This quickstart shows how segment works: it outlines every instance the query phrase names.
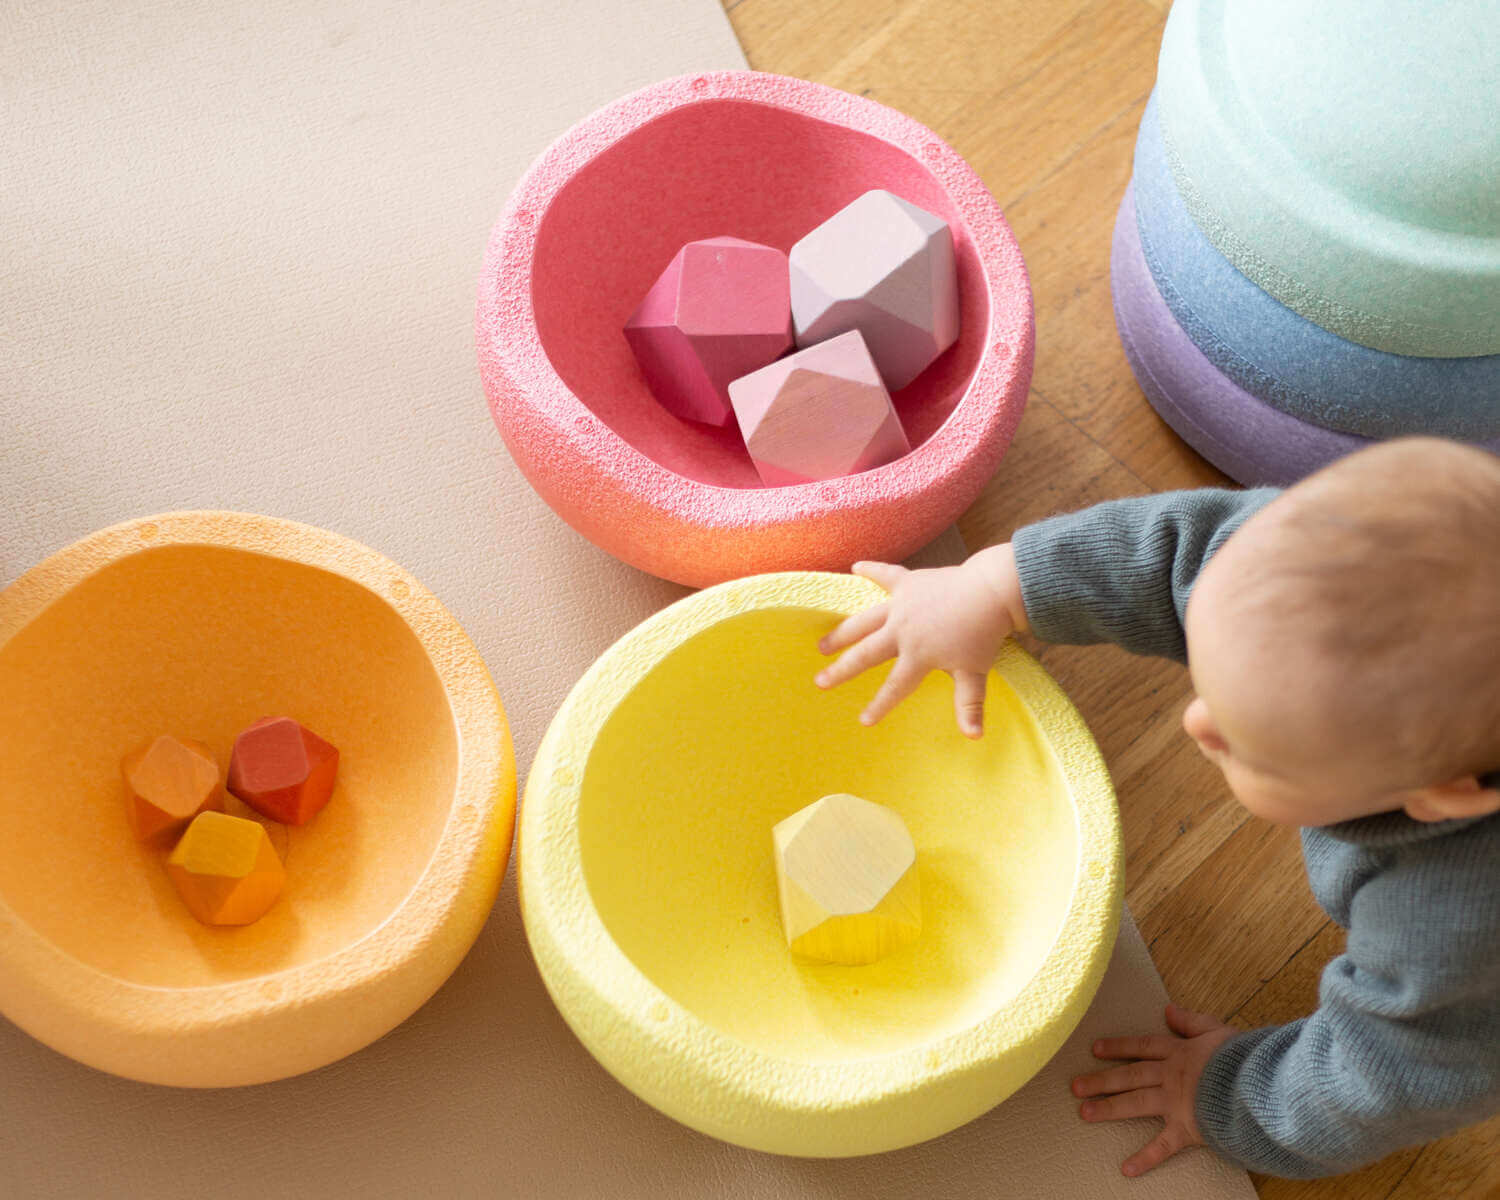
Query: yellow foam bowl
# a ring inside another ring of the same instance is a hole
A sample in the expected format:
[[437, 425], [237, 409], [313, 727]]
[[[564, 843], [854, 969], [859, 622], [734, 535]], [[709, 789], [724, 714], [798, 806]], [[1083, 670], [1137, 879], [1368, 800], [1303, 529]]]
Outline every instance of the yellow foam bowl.
[[[515, 766], [504, 712], [480, 657], [452, 616], [410, 575], [374, 551], [333, 533], [268, 517], [230, 513], [172, 513], [107, 528], [45, 560], [0, 594], [0, 989], [0, 1012], [54, 1049], [92, 1066], [137, 1080], [187, 1086], [229, 1086], [281, 1078], [322, 1066], [372, 1042], [408, 1016], [440, 986], [473, 944], [493, 904], [508, 854], [515, 810]], [[284, 831], [287, 883], [281, 898], [259, 922], [241, 929], [208, 928], [196, 922], [176, 894], [164, 866], [165, 849], [136, 842], [128, 827], [118, 761], [131, 748], [162, 731], [195, 739], [214, 749], [223, 770], [236, 732], [268, 713], [294, 716], [340, 748], [342, 765], [334, 798], [311, 825]]]
[[[553, 1000], [582, 1042], [625, 1087], [696, 1130], [751, 1148], [792, 1155], [844, 1156], [889, 1150], [937, 1136], [981, 1114], [1017, 1089], [1055, 1053], [1091, 1002], [1113, 945], [1121, 908], [1121, 841], [1110, 779], [1083, 721], [1038, 663], [1010, 643], [990, 674], [986, 737], [973, 743], [956, 732], [949, 680], [935, 675], [881, 724], [868, 730], [856, 720], [885, 671], [823, 693], [811, 681], [824, 660], [814, 643], [841, 619], [882, 599], [880, 588], [850, 576], [792, 573], [740, 579], [690, 596], [643, 623], [604, 654], [574, 688], [546, 734], [528, 781], [521, 819], [519, 865], [525, 930]], [[899, 811], [917, 844], [924, 928], [918, 941], [869, 966], [811, 964], [788, 954], [780, 924], [771, 831], [775, 823], [825, 793], [851, 792]]]

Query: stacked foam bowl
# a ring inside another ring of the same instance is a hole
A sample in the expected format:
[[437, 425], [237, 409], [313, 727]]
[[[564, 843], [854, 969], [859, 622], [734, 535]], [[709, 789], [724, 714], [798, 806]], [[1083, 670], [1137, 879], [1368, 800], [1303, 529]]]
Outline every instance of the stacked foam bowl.
[[1166, 26], [1156, 88], [1140, 126], [1133, 178], [1120, 207], [1111, 255], [1116, 322], [1132, 369], [1151, 403], [1190, 445], [1240, 482], [1286, 484], [1375, 439], [1414, 434], [1449, 436], [1500, 451], [1500, 23], [1492, 0], [1459, 0], [1434, 8], [1386, 0], [1177, 0]]

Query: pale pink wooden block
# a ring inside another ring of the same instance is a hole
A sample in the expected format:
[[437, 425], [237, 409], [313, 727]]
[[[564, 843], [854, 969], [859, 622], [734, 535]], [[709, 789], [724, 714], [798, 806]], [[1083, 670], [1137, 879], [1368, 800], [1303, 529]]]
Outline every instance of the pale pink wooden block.
[[851, 331], [780, 360], [730, 383], [728, 391], [747, 449], [763, 482], [769, 485], [796, 484], [854, 474], [888, 463], [909, 452], [910, 446], [882, 379], [860, 332]]
[[798, 346], [808, 346], [856, 328], [862, 333], [884, 381], [891, 390], [903, 389], [957, 339], [959, 331], [959, 295], [952, 233], [947, 221], [887, 191], [868, 190], [795, 244], [789, 254], [791, 300]]
[[717, 426], [729, 425], [733, 416], [727, 391], [730, 381], [771, 361], [793, 346], [787, 256], [778, 249], [729, 236], [689, 242], [677, 253], [625, 326], [625, 334], [653, 394], [666, 409], [681, 417]]

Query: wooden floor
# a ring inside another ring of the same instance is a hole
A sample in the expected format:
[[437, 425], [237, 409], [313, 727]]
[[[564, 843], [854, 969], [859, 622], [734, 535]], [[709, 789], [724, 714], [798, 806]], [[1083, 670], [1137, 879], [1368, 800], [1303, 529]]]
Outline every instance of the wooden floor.
[[[1000, 203], [1025, 253], [1035, 295], [1038, 354], [1027, 412], [1001, 469], [959, 525], [972, 549], [1006, 540], [1019, 524], [1105, 498], [1227, 482], [1159, 421], [1132, 379], [1112, 324], [1107, 265], [1114, 213], [1130, 173], [1134, 136], [1151, 86], [1167, 0], [723, 0], [753, 68], [815, 80], [867, 96], [910, 114], [942, 135], [976, 168]], [[1179, 722], [1190, 693], [1186, 672], [1170, 663], [1132, 658], [1114, 649], [1030, 645], [1079, 706], [1111, 765], [1123, 814], [1127, 861], [1127, 898], [1174, 1000], [1246, 1027], [1291, 1020], [1315, 1007], [1319, 970], [1341, 948], [1342, 937], [1309, 895], [1295, 833], [1250, 818], [1182, 733]], [[1256, 1179], [1260, 1196], [1277, 1200], [1415, 1200], [1500, 1198], [1500, 1120], [1423, 1148], [1402, 1152], [1351, 1176], [1314, 1182]]]

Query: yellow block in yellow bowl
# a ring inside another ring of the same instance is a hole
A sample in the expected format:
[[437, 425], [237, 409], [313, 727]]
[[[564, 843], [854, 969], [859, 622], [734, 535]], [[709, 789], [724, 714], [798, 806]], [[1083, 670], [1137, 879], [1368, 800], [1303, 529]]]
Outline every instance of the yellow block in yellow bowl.
[[[260, 515], [175, 512], [104, 529], [39, 564], [0, 594], [0, 1011], [54, 1049], [100, 1069], [143, 1081], [188, 1086], [228, 1086], [277, 1079], [327, 1064], [368, 1044], [402, 1021], [437, 989], [469, 950], [493, 904], [509, 850], [515, 810], [515, 769], [504, 712], [481, 658], [454, 619], [414, 578], [375, 551], [333, 533]], [[262, 919], [240, 929], [200, 925], [176, 893], [166, 867], [168, 846], [139, 842], [130, 831], [120, 756], [163, 732], [204, 743], [224, 765], [237, 733], [262, 716], [284, 714], [305, 722], [341, 749], [340, 775], [332, 801], [309, 826], [270, 832], [284, 848], [285, 889]]]
[[[1088, 1007], [1110, 956], [1121, 908], [1121, 841], [1110, 779], [1084, 723], [1055, 683], [1020, 648], [1008, 643], [990, 677], [986, 737], [973, 743], [954, 728], [951, 682], [937, 674], [874, 729], [857, 722], [885, 669], [827, 693], [811, 682], [824, 661], [815, 641], [843, 618], [882, 599], [880, 588], [851, 576], [794, 573], [748, 577], [693, 594], [645, 622], [609, 649], [574, 687], [544, 738], [528, 781], [518, 837], [523, 920], [551, 997], [582, 1042], [627, 1088], [680, 1122], [729, 1142], [785, 1155], [846, 1156], [890, 1150], [943, 1134], [989, 1109], [1025, 1083], [1059, 1048]], [[896, 811], [915, 841], [922, 902], [922, 934], [873, 964], [852, 966], [808, 962], [789, 953], [781, 927], [771, 829], [821, 796], [846, 791]]]

